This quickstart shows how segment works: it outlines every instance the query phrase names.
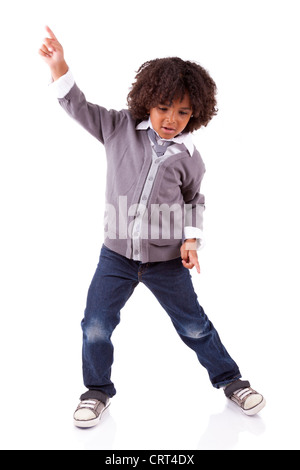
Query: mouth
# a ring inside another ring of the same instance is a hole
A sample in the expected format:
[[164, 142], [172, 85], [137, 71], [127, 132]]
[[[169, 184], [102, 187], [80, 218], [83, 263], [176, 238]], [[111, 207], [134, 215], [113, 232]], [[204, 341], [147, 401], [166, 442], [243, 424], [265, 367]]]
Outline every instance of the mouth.
[[165, 133], [168, 134], [172, 134], [177, 131], [176, 130], [176, 129], [168, 127], [163, 126], [162, 128]]

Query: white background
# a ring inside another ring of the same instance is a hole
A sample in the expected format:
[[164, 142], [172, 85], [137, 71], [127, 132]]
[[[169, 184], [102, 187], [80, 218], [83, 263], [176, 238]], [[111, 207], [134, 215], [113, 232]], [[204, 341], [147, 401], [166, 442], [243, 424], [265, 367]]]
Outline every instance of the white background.
[[[2, 449], [299, 449], [299, 203], [299, 29], [296, 0], [193, 0], [166, 2], [67, 0], [14, 0], [0, 3], [1, 60], [1, 170], [0, 177], [1, 211], [1, 332], [1, 396], [0, 445]], [[194, 354], [182, 343], [154, 297], [141, 284], [122, 312], [122, 322], [114, 336], [116, 351], [113, 376], [118, 392], [101, 425], [93, 430], [81, 431], [73, 427], [72, 415], [83, 389], [81, 375], [81, 322], [88, 288], [96, 266], [102, 242], [105, 176], [105, 154], [100, 144], [65, 115], [50, 92], [48, 67], [37, 54], [48, 23], [64, 46], [66, 59], [77, 81], [89, 100], [116, 110], [125, 107], [127, 94], [139, 65], [150, 59], [173, 55], [200, 62], [217, 82], [219, 113], [207, 127], [195, 134], [194, 140], [206, 164], [207, 172], [203, 185], [207, 203], [205, 218], [206, 248], [199, 253], [202, 274], [192, 274], [200, 302], [217, 328], [225, 345], [239, 364], [245, 378], [267, 397], [268, 405], [259, 417], [248, 418], [227, 404], [223, 393], [212, 388], [205, 370], [200, 367]]]

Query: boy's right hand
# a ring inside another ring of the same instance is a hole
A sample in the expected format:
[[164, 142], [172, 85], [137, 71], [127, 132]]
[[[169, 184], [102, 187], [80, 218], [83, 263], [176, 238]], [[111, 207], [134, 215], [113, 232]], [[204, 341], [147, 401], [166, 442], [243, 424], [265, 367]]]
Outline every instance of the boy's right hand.
[[39, 53], [45, 61], [49, 66], [51, 71], [52, 77], [54, 81], [66, 74], [69, 68], [65, 61], [63, 48], [50, 28], [46, 25], [46, 30], [49, 36], [50, 37], [45, 38], [43, 43], [39, 51]]

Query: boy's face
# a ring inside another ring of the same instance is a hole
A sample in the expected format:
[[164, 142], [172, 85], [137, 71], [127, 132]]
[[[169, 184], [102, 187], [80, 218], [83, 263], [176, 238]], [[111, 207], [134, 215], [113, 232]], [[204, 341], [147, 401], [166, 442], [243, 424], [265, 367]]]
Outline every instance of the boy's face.
[[192, 116], [193, 111], [191, 105], [189, 96], [186, 92], [182, 100], [176, 99], [171, 103], [166, 104], [162, 103], [155, 107], [150, 109], [150, 116], [152, 125], [154, 129], [159, 135], [161, 138], [168, 139], [172, 139], [184, 130]]

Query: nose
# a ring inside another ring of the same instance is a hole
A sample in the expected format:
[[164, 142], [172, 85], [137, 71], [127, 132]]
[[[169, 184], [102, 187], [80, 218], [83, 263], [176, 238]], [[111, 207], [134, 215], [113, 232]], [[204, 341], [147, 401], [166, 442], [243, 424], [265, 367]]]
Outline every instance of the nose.
[[167, 116], [167, 120], [170, 124], [175, 122], [175, 110], [171, 109], [170, 109]]

